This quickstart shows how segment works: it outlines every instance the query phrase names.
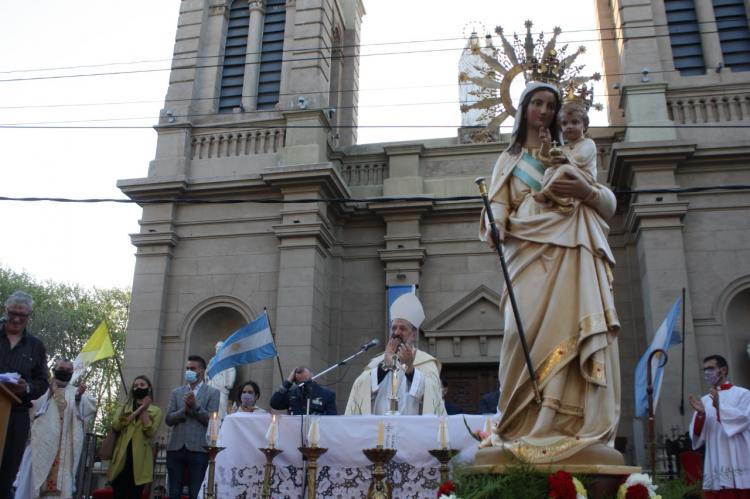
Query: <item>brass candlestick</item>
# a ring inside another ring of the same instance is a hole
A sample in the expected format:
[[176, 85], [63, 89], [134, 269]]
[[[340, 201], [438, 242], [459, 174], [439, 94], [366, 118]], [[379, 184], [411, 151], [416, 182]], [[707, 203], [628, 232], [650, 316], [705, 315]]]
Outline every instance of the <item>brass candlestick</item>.
[[449, 479], [449, 468], [448, 463], [455, 455], [459, 453], [459, 450], [455, 449], [441, 448], [443, 449], [434, 449], [427, 451], [440, 462], [440, 479], [442, 483]]
[[372, 480], [367, 492], [367, 499], [392, 499], [392, 484], [384, 481], [385, 473], [385, 464], [389, 462], [397, 452], [396, 449], [377, 447], [375, 448], [363, 449], [363, 452], [370, 461], [374, 464]]
[[322, 448], [314, 446], [316, 447], [298, 447], [299, 451], [307, 458], [308, 465], [307, 466], [307, 482], [308, 480], [307, 495], [307, 499], [315, 499], [317, 488], [317, 459], [329, 449], [325, 448]]
[[208, 473], [207, 482], [204, 488], [204, 499], [215, 499], [217, 496], [217, 487], [215, 481], [215, 473], [216, 455], [226, 448], [224, 447], [219, 447], [214, 444], [217, 442], [212, 442], [211, 445], [204, 446], [208, 454]]
[[272, 462], [275, 457], [283, 451], [274, 447], [267, 448], [258, 448], [266, 456], [266, 462], [264, 466], [264, 473], [261, 497], [263, 499], [270, 499], [270, 489], [271, 479], [274, 468]]

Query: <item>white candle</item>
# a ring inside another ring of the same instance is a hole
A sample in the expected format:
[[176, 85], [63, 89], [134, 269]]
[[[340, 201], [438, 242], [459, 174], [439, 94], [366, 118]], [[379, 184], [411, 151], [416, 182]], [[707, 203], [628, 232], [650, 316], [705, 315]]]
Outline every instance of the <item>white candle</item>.
[[210, 441], [212, 446], [216, 446], [216, 444], [218, 437], [218, 412], [213, 412], [211, 417], [210, 426]]
[[311, 447], [317, 447], [319, 438], [319, 422], [315, 419], [310, 425], [308, 432], [308, 445]]
[[384, 443], [384, 438], [385, 428], [384, 423], [385, 422], [381, 421], [378, 423], [377, 440], [377, 447], [383, 447]]
[[272, 448], [275, 446], [277, 434], [277, 427], [276, 416], [275, 413], [272, 417], [272, 421], [270, 426], [266, 434], [266, 438], [268, 443], [268, 447]]
[[391, 398], [393, 399], [397, 399], [398, 397], [398, 372], [400, 371], [394, 370], [392, 371], [391, 372]]
[[448, 432], [445, 419], [441, 417], [440, 419], [438, 436], [439, 442], [441, 449], [448, 449]]
[[492, 434], [492, 421], [491, 417], [487, 417], [485, 423], [485, 432], [489, 434]]

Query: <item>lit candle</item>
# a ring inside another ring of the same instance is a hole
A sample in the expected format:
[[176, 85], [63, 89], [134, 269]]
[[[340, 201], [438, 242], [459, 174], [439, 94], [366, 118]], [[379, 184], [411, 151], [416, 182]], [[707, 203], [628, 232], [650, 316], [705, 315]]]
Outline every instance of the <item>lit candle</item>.
[[317, 420], [314, 420], [310, 425], [308, 432], [308, 445], [311, 447], [317, 447], [319, 438], [319, 424]]
[[218, 437], [218, 412], [213, 412], [211, 417], [210, 426], [210, 441], [212, 446], [216, 446], [216, 444]]
[[271, 448], [275, 447], [276, 440], [277, 434], [277, 426], [276, 417], [275, 413], [272, 417], [272, 421], [270, 426], [266, 434], [266, 438], [268, 443], [268, 447]]
[[485, 432], [489, 434], [492, 434], [492, 421], [491, 417], [487, 417], [485, 423]]
[[384, 444], [384, 440], [385, 426], [383, 421], [378, 422], [377, 443], [377, 447], [382, 448]]
[[448, 449], [448, 434], [445, 419], [441, 416], [439, 426], [439, 441], [441, 449]]

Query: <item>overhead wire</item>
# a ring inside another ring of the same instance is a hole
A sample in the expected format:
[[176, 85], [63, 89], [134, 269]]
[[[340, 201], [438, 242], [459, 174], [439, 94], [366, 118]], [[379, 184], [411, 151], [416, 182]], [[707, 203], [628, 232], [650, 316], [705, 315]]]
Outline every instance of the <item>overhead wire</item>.
[[[35, 68], [0, 70], [0, 74], [25, 73], [103, 67], [176, 61], [223, 58], [223, 54], [202, 56], [177, 57], [158, 59], [146, 59], [135, 61], [109, 62], [105, 63], [75, 65], [43, 68]], [[691, 25], [718, 24], [716, 20], [709, 20], [701, 21], [697, 20], [685, 22], [642, 24], [633, 26], [577, 29], [563, 31], [561, 34], [597, 32], [609, 31], [649, 29], [667, 27], [678, 25], [682, 26]], [[406, 45], [424, 43], [463, 41], [468, 39], [464, 37], [450, 37], [443, 38], [408, 40], [352, 44], [348, 45], [338, 45], [334, 47], [326, 47], [321, 50], [360, 48], [367, 47], [397, 45]], [[605, 41], [616, 40], [624, 37], [617, 38], [601, 38], [590, 40], [559, 40], [558, 43], [562, 44], [581, 43], [595, 41]], [[722, 18], [722, 22], [736, 20], [748, 20], [747, 16], [737, 15]], [[299, 49], [283, 49], [279, 52], [299, 52]], [[246, 55], [260, 55], [262, 51], [246, 52]], [[543, 33], [543, 31], [532, 31], [532, 36], [536, 37]], [[498, 37], [494, 34], [493, 39]], [[665, 36], [663, 34], [654, 36]], [[322, 49], [313, 49], [317, 51]]]
[[[126, 71], [117, 71], [93, 73], [83, 73], [63, 75], [53, 75], [33, 77], [10, 78], [0, 79], [0, 83], [21, 82], [89, 77], [112, 76], [170, 71], [174, 69], [206, 69], [224, 67], [223, 63], [172, 68], [141, 69]], [[419, 50], [410, 50], [394, 52], [388, 52], [365, 54], [341, 54], [338, 58], [344, 59], [349, 58], [398, 55], [419, 54], [462, 50], [466, 47], [452, 48], [442, 48]], [[567, 44], [576, 43], [611, 41], [623, 40], [628, 41], [643, 39], [650, 39], [672, 35], [669, 33], [638, 36], [603, 38], [586, 40], [568, 41]], [[306, 62], [332, 59], [334, 55], [314, 57], [283, 59], [276, 62]], [[295, 52], [319, 52], [330, 49], [329, 47], [304, 50], [298, 50]], [[614, 76], [637, 75], [641, 72], [631, 73], [610, 73], [605, 76]], [[244, 65], [259, 65], [263, 62], [259, 60], [251, 62], [245, 62]], [[662, 73], [674, 72], [678, 70], [658, 70], [650, 73]], [[720, 33], [716, 31], [705, 31], [701, 34]]]

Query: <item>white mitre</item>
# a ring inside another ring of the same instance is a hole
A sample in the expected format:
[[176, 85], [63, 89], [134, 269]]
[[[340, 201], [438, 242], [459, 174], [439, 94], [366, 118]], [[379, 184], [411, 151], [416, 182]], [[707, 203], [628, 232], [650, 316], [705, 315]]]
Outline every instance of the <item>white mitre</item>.
[[408, 321], [413, 326], [418, 329], [426, 317], [421, 303], [417, 296], [411, 293], [400, 295], [392, 304], [390, 310], [390, 317], [391, 321], [395, 319], [402, 319]]

